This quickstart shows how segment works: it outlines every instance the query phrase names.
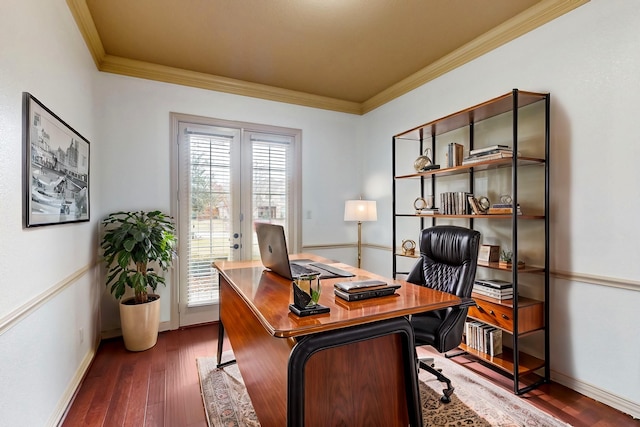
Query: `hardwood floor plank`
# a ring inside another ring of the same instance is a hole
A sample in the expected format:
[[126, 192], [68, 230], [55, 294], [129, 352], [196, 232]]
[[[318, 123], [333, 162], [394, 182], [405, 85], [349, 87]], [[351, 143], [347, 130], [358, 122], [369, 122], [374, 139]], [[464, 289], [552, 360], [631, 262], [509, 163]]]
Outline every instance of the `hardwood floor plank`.
[[123, 425], [129, 427], [137, 427], [145, 425], [145, 416], [147, 409], [149, 394], [152, 352], [143, 352], [135, 362], [132, 377], [132, 385], [127, 405], [127, 409]]
[[[121, 339], [106, 340], [102, 342], [94, 360], [61, 425], [65, 427], [75, 427], [81, 425], [92, 427], [104, 426], [109, 427], [126, 425], [156, 427], [207, 427], [197, 371], [196, 357], [215, 357], [217, 348], [217, 325], [203, 325], [161, 333], [155, 347], [144, 352], [129, 352], [125, 349]], [[556, 383], [543, 385], [527, 394], [522, 398], [555, 417], [576, 427], [640, 427], [640, 421]], [[509, 379], [470, 359], [461, 361], [506, 390], [513, 391]], [[232, 349], [225, 339], [224, 350]]]
[[113, 391], [108, 408], [106, 413], [104, 422], [106, 426], [123, 426], [127, 411], [135, 409], [128, 406], [133, 382], [133, 378], [134, 366], [129, 363], [125, 363], [120, 369], [116, 379], [117, 386]]

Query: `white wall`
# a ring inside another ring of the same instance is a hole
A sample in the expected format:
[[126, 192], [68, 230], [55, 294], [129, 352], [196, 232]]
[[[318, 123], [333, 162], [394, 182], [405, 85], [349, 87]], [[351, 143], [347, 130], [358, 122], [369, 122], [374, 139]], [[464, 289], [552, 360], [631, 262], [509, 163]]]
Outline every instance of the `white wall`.
[[[169, 213], [171, 207], [170, 190], [170, 155], [171, 151], [170, 112], [302, 129], [302, 198], [303, 224], [302, 245], [331, 244], [356, 241], [356, 229], [343, 221], [344, 200], [359, 196], [360, 176], [356, 152], [356, 123], [358, 116], [303, 107], [102, 73], [98, 77], [96, 98], [101, 99], [96, 112], [100, 146], [95, 154], [101, 165], [98, 171], [102, 185], [96, 191], [104, 208], [94, 214], [101, 219], [110, 211], [158, 208]], [[119, 327], [117, 305], [109, 294], [104, 295], [102, 305], [103, 331], [109, 331]], [[166, 288], [158, 288], [163, 303], [161, 321], [168, 322], [170, 315], [170, 296], [172, 285], [169, 280]]]
[[[98, 294], [95, 285], [96, 214], [91, 212], [91, 222], [24, 229], [22, 225], [22, 91], [28, 91], [90, 141], [92, 150], [96, 147], [93, 108], [93, 78], [96, 74], [93, 62], [64, 1], [6, 0], [2, 3], [0, 18], [0, 179], [0, 313], [0, 426], [47, 426], [61, 415], [78, 380], [78, 369], [89, 362], [97, 343], [98, 333]], [[100, 203], [93, 190], [98, 182], [91, 174], [91, 207], [96, 210]]]
[[[552, 92], [552, 270], [570, 273], [569, 279], [553, 279], [551, 307], [553, 376], [577, 389], [640, 416], [639, 336], [633, 328], [640, 292], [586, 282], [593, 276], [637, 286], [639, 274], [636, 245], [640, 232], [634, 220], [640, 204], [637, 183], [640, 177], [634, 161], [639, 154], [633, 131], [637, 112], [640, 33], [634, 30], [640, 16], [635, 0], [596, 0], [362, 117], [147, 81], [97, 72], [64, 1], [4, 0], [0, 20], [0, 218], [0, 233], [3, 237], [0, 254], [0, 426], [47, 425], [70, 398], [67, 394], [92, 354], [100, 300], [105, 310], [103, 329], [116, 328], [115, 303], [106, 293], [96, 265], [98, 221], [112, 210], [156, 207], [169, 210], [170, 111], [303, 129], [303, 246], [355, 242], [356, 226], [342, 222], [344, 200], [361, 195], [378, 201], [378, 222], [363, 224], [364, 241], [389, 248], [391, 241], [391, 135], [517, 88]], [[21, 91], [29, 91], [91, 141], [91, 222], [23, 230], [21, 217], [22, 165]], [[388, 276], [391, 271], [391, 253], [385, 250], [365, 248], [363, 267]], [[326, 251], [336, 258], [354, 263], [353, 249]], [[32, 313], [19, 314], [33, 299], [37, 300]], [[82, 344], [77, 330], [84, 329]]]
[[[364, 156], [364, 188], [375, 195], [381, 205], [378, 223], [368, 224], [367, 238], [370, 243], [389, 245], [391, 241], [391, 164], [389, 158], [391, 135], [509, 92], [512, 88], [551, 93], [552, 114], [551, 181], [551, 271], [570, 275], [570, 280], [556, 278], [552, 280], [551, 319], [551, 362], [553, 377], [572, 387], [640, 417], [640, 337], [635, 328], [636, 314], [640, 301], [640, 265], [638, 261], [640, 234], [637, 217], [640, 206], [640, 170], [637, 166], [640, 150], [637, 140], [638, 118], [640, 114], [640, 32], [636, 29], [640, 18], [640, 8], [635, 0], [593, 0], [587, 4], [506, 45], [479, 58], [366, 115], [361, 124], [361, 152]], [[385, 275], [391, 274], [391, 254], [386, 255], [367, 267]], [[619, 283], [630, 290], [586, 282]]]

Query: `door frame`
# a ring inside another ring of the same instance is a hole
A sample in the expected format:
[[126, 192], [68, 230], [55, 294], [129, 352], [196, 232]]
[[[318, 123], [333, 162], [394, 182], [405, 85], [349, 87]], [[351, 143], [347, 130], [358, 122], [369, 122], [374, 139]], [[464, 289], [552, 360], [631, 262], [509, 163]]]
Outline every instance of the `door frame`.
[[[293, 138], [292, 154], [293, 162], [293, 175], [300, 178], [291, 180], [291, 196], [298, 203], [292, 203], [288, 234], [289, 250], [293, 253], [300, 252], [302, 245], [302, 150], [301, 146], [302, 136], [302, 130], [298, 129], [230, 120], [218, 119], [195, 115], [170, 112], [171, 123], [170, 152], [171, 157], [170, 180], [170, 214], [174, 218], [178, 235], [181, 222], [179, 204], [179, 171], [177, 166], [179, 153], [179, 147], [177, 143], [179, 136], [179, 122], [190, 122], [196, 124], [239, 129], [241, 133], [240, 137], [244, 142], [245, 132], [287, 135]], [[179, 307], [180, 289], [179, 282], [180, 260], [178, 257], [170, 274], [170, 318], [169, 323], [170, 329], [174, 330], [180, 328], [180, 318]], [[219, 319], [219, 304], [216, 304], [215, 309]], [[245, 256], [251, 256], [250, 252], [244, 251]], [[252, 185], [249, 180], [248, 185]]]

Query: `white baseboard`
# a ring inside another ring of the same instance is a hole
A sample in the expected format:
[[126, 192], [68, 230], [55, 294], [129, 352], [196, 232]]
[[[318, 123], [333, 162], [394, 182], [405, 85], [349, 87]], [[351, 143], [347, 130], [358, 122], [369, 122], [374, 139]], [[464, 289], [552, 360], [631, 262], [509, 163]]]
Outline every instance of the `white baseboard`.
[[631, 401], [622, 397], [609, 392], [561, 373], [551, 370], [551, 377], [552, 380], [569, 388], [604, 404], [630, 415], [635, 418], [640, 418], [640, 404]]
[[72, 379], [60, 399], [46, 426], [59, 426], [62, 422], [67, 411], [78, 389], [96, 354], [99, 343], [98, 341], [89, 350], [83, 359]]
[[[123, 336], [120, 328], [115, 328], [117, 329], [113, 329], [101, 332], [101, 339], [104, 340]], [[159, 332], [162, 332], [172, 330], [170, 321], [163, 321], [165, 322], [160, 322], [159, 327]]]

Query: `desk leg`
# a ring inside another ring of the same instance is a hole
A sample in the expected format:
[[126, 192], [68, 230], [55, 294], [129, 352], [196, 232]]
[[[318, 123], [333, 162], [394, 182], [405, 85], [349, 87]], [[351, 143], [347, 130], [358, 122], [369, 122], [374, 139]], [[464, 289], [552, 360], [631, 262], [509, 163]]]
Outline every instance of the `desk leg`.
[[409, 322], [404, 317], [306, 336], [293, 348], [288, 366], [288, 393], [287, 423], [289, 427], [298, 426], [359, 425], [388, 427], [395, 426], [422, 426], [422, 420], [413, 331]]
[[218, 330], [219, 328], [218, 334], [217, 357], [217, 363], [216, 368], [222, 368], [230, 365], [236, 363], [235, 359], [227, 361], [228, 362], [221, 363], [223, 349], [224, 333], [225, 335], [224, 325], [220, 319]]

